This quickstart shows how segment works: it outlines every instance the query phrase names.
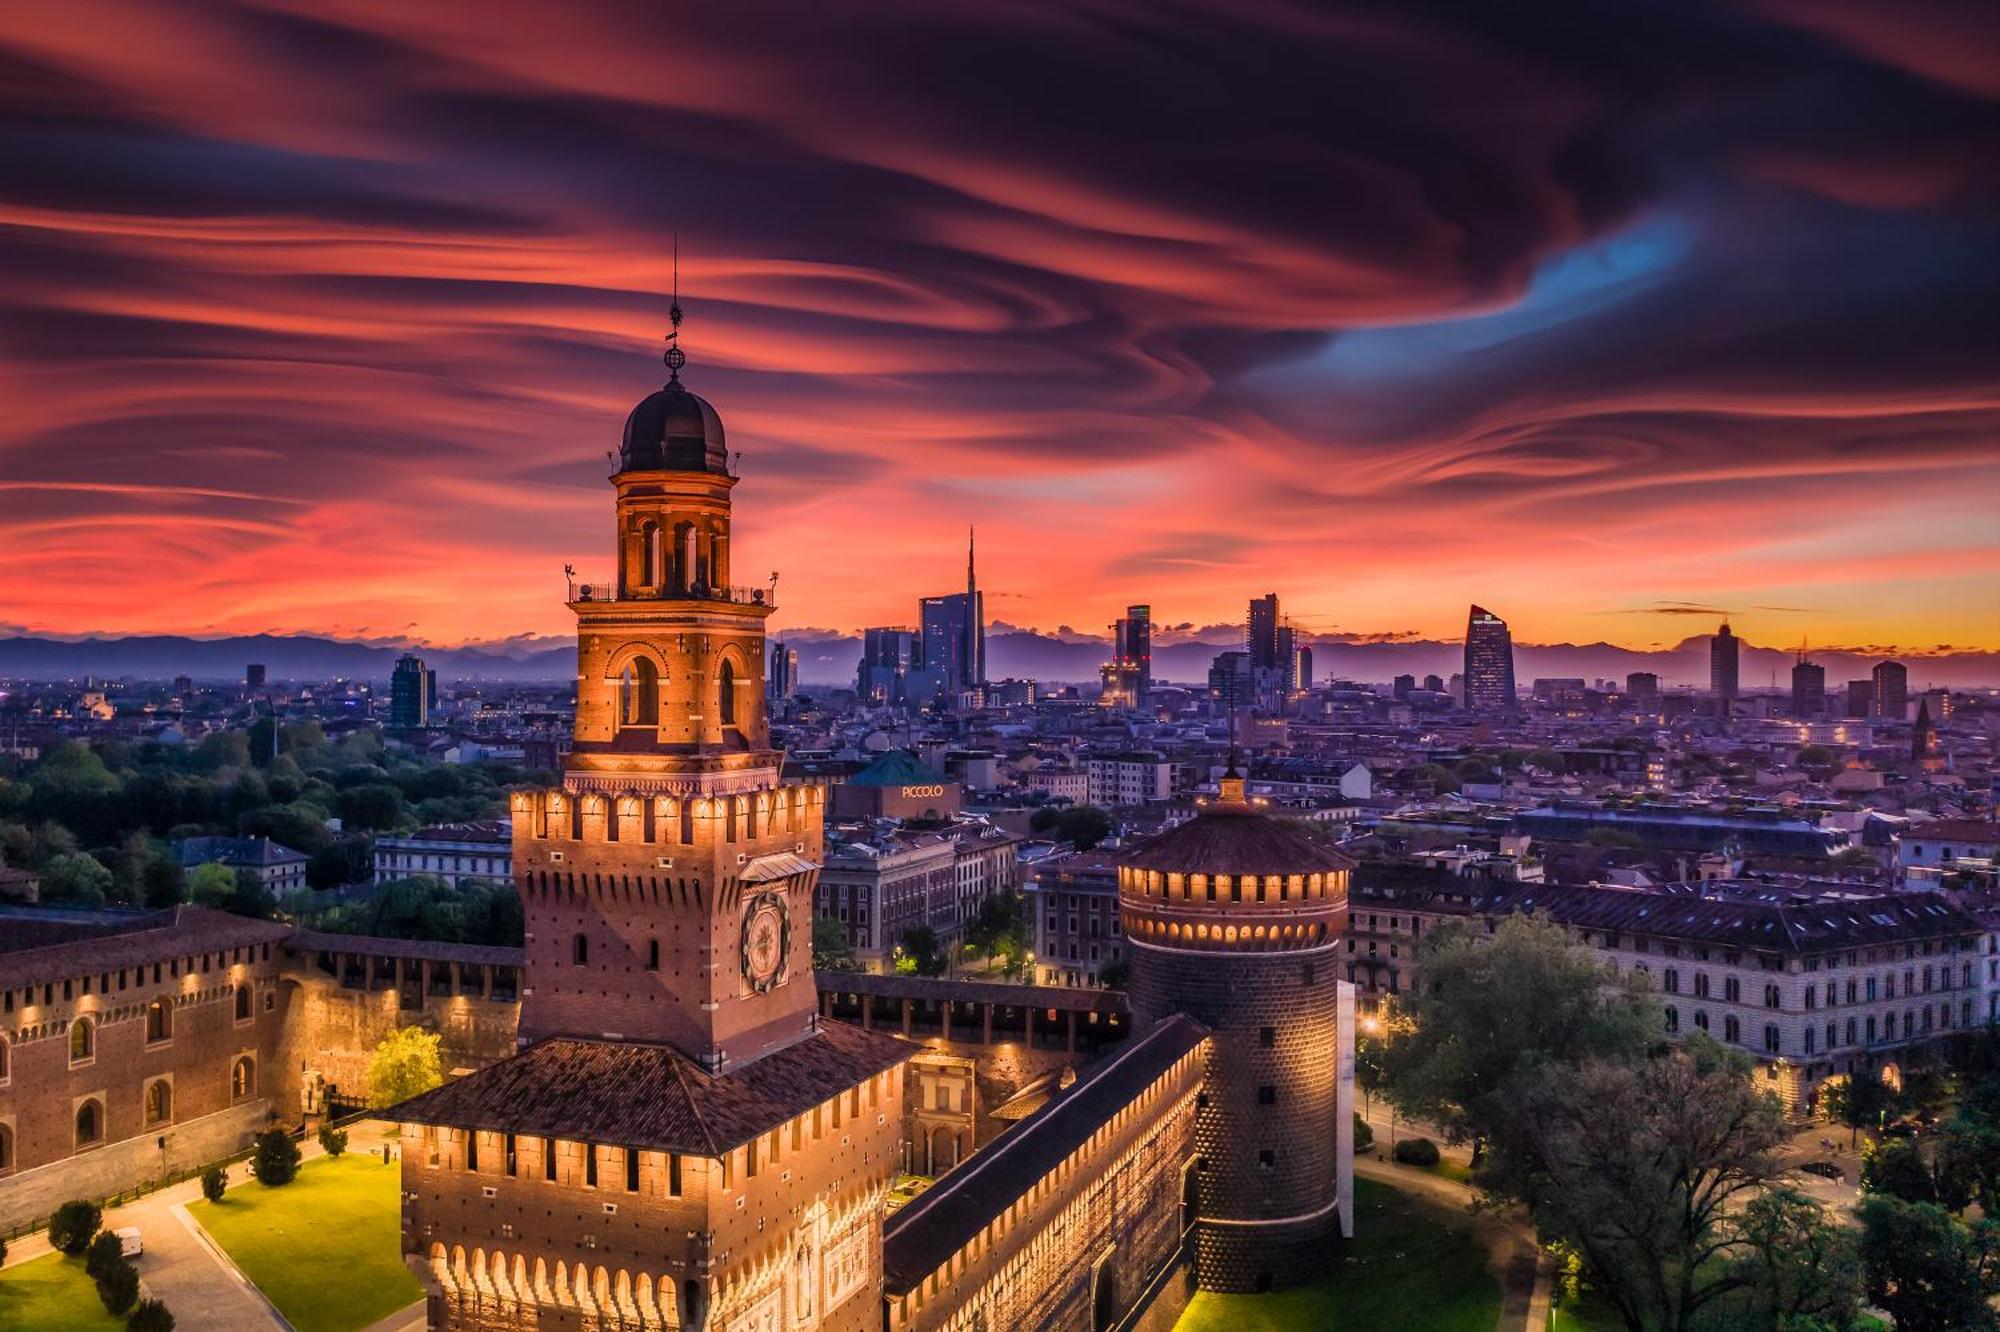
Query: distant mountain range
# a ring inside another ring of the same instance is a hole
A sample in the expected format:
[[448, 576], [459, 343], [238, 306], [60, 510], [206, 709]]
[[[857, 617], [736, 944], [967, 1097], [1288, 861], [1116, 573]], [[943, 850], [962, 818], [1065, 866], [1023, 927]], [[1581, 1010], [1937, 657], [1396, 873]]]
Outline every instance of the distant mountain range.
[[[27, 636], [0, 638], [0, 677], [41, 680], [91, 676], [165, 679], [182, 673], [203, 681], [240, 681], [247, 663], [263, 663], [271, 680], [386, 679], [404, 647], [309, 636], [260, 635], [210, 639], [168, 635], [63, 639]], [[1687, 638], [1670, 649], [1643, 651], [1602, 644], [1516, 645], [1516, 674], [1523, 688], [1539, 677], [1623, 678], [1633, 671], [1655, 671], [1667, 687], [1707, 685], [1708, 637]], [[445, 679], [564, 682], [575, 675], [574, 645], [553, 637], [529, 642], [414, 648]], [[1313, 644], [1315, 678], [1381, 683], [1401, 674], [1449, 676], [1463, 664], [1460, 644], [1429, 640], [1355, 643], [1322, 640]], [[1109, 642], [1011, 630], [988, 635], [988, 671], [990, 678], [1031, 678], [1048, 683], [1094, 683]], [[834, 686], [852, 681], [861, 650], [860, 637], [815, 630], [773, 636], [799, 650], [803, 681]], [[1958, 652], [1904, 657], [1913, 689], [1934, 685], [2000, 687], [2000, 652]], [[1155, 646], [1154, 671], [1160, 681], [1204, 682], [1213, 656], [1242, 643], [1213, 637]], [[1787, 689], [1794, 651], [1744, 645], [1740, 678], [1748, 691], [1776, 684]], [[1849, 679], [1864, 678], [1881, 657], [1841, 651], [1815, 651], [1811, 656], [1826, 668], [1829, 693], [1838, 693]]]

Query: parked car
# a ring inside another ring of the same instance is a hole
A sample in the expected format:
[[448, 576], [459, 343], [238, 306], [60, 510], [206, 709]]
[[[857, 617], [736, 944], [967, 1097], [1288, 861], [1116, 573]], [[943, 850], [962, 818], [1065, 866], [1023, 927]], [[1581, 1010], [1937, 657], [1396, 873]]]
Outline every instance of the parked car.
[[1844, 1182], [1845, 1176], [1841, 1166], [1831, 1161], [1812, 1161], [1804, 1163], [1798, 1167], [1799, 1170], [1829, 1179], [1836, 1182]]
[[143, 1252], [143, 1241], [139, 1228], [134, 1225], [117, 1229], [113, 1232], [120, 1241], [122, 1255], [128, 1259], [139, 1257]]

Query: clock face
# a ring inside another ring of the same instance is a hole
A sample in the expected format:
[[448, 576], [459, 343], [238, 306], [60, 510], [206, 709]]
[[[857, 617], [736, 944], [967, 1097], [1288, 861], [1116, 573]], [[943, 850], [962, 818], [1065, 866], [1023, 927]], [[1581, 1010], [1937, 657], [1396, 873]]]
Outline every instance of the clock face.
[[754, 992], [771, 989], [782, 977], [788, 950], [788, 909], [781, 895], [768, 892], [753, 901], [746, 914], [743, 927], [742, 959], [744, 974]]

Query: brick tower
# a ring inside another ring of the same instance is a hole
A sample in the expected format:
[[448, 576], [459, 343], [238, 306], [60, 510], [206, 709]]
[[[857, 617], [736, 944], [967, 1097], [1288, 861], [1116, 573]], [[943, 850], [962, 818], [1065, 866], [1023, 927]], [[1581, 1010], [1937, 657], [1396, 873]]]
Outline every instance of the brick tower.
[[545, 1332], [856, 1330], [880, 1323], [882, 1204], [899, 1153], [902, 1041], [819, 1020], [810, 957], [811, 905], [822, 841], [821, 790], [782, 782], [763, 716], [764, 621], [775, 607], [769, 589], [730, 585], [731, 474], [720, 417], [678, 381], [684, 355], [669, 345], [670, 380], [629, 414], [616, 473], [616, 574], [603, 582], [571, 582], [570, 603], [579, 623], [575, 742], [559, 788], [513, 797], [513, 859], [526, 925], [519, 1055], [403, 1104], [398, 1115], [422, 1137], [405, 1152], [405, 1255], [427, 1288], [432, 1329], [540, 1328]]
[[1135, 1033], [1176, 1012], [1193, 1017], [1212, 1032], [1205, 1086], [1196, 1111], [1196, 1151], [1184, 1192], [1197, 1219], [1196, 1278], [1202, 1289], [1243, 1293], [1321, 1277], [1332, 1246], [1351, 1229], [1353, 990], [1336, 979], [1335, 953], [1345, 926], [1351, 861], [1322, 831], [1303, 821], [1273, 817], [1250, 802], [1232, 768], [1218, 801], [1128, 855], [1120, 870], [1120, 910], [1131, 951], [1129, 993]]

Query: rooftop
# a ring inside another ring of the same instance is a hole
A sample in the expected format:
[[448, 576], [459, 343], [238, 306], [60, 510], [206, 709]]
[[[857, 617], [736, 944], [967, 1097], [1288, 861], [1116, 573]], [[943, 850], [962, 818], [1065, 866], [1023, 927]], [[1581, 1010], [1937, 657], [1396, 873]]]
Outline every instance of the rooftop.
[[196, 905], [184, 904], [154, 912], [107, 912], [15, 910], [0, 911], [0, 988], [18, 988], [47, 983], [81, 974], [148, 965], [158, 961], [285, 939], [293, 932], [289, 925], [252, 919]]
[[1035, 1182], [1045, 1176], [1148, 1087], [1207, 1040], [1207, 1031], [1185, 1015], [1174, 1015], [1091, 1068], [1036, 1115], [1017, 1126], [888, 1219], [884, 1232], [885, 1289], [892, 1297], [908, 1293], [995, 1220]]
[[1257, 806], [1216, 801], [1204, 806], [1196, 817], [1181, 823], [1140, 844], [1123, 862], [1133, 868], [1183, 873], [1272, 875], [1354, 868], [1355, 862], [1339, 848], [1337, 838], [1323, 827], [1303, 820], [1274, 815]]
[[806, 1038], [729, 1072], [711, 1075], [696, 1061], [669, 1045], [559, 1037], [541, 1041], [515, 1056], [402, 1103], [388, 1114], [403, 1122], [508, 1132], [717, 1158], [874, 1075], [896, 1067], [922, 1049], [900, 1038], [828, 1021]]

